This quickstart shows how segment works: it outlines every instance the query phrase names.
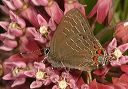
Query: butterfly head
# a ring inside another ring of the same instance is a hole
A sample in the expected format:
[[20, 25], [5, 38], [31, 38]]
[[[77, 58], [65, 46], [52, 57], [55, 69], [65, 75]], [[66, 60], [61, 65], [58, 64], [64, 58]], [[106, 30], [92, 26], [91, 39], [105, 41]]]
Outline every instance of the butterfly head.
[[44, 54], [47, 56], [50, 52], [50, 48], [48, 47], [44, 49]]

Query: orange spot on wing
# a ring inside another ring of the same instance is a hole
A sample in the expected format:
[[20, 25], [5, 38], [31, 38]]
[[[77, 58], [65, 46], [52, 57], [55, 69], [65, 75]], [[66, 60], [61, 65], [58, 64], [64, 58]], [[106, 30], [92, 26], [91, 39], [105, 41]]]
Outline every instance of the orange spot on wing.
[[94, 56], [93, 59], [93, 60], [96, 64], [100, 63], [98, 61], [98, 56]]
[[102, 55], [103, 55], [103, 51], [104, 50], [100, 49], [98, 51], [97, 49], [97, 54]]

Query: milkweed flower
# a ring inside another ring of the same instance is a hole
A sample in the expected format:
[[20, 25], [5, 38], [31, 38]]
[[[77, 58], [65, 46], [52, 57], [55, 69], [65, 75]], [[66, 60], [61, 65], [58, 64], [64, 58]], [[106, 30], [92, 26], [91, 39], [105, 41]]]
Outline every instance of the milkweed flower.
[[92, 10], [89, 15], [89, 18], [93, 17], [96, 13], [96, 21], [101, 24], [104, 22], [105, 18], [107, 18], [108, 22], [109, 20], [109, 23], [112, 18], [113, 13], [112, 10], [112, 0], [98, 0], [96, 4]]
[[35, 40], [36, 40], [42, 43], [45, 43], [51, 38], [50, 33], [54, 31], [55, 31], [56, 27], [56, 25], [53, 19], [51, 18], [50, 18], [48, 23], [39, 13], [37, 16], [37, 19], [40, 26], [39, 29], [37, 29], [33, 27], [31, 27], [27, 28], [27, 31], [31, 33], [35, 38]]
[[66, 13], [70, 10], [74, 8], [76, 8], [80, 10], [83, 15], [85, 15], [85, 12], [84, 5], [80, 4], [78, 0], [64, 0], [65, 3], [64, 4], [65, 11], [63, 12]]
[[43, 5], [45, 9], [45, 10], [49, 16], [53, 19], [54, 19], [54, 20], [58, 25], [60, 21], [63, 16], [63, 11], [60, 9], [58, 4], [53, 0], [44, 0], [44, 3], [46, 4], [40, 3], [40, 1], [39, 0], [35, 1], [37, 0], [32, 0], [33, 3], [38, 6]]
[[[68, 88], [75, 89], [113, 89], [118, 87], [121, 82], [124, 79], [123, 74], [120, 78], [118, 77], [118, 81], [117, 82], [115, 77], [108, 83], [110, 84], [104, 84], [104, 83], [101, 79], [100, 83], [99, 82], [97, 76], [100, 77], [104, 77], [104, 81], [107, 74], [108, 72], [108, 75], [110, 70], [106, 66], [103, 70], [99, 70], [91, 72], [92, 75], [94, 80], [88, 84], [86, 84], [86, 83], [82, 77], [85, 77], [84, 72], [72, 69], [68, 72], [61, 68], [54, 68], [49, 64], [47, 60], [44, 60], [47, 58], [44, 52], [43, 52], [46, 47], [49, 47], [50, 42], [57, 27], [64, 16], [69, 10], [75, 8], [79, 9], [84, 16], [85, 16], [85, 12], [84, 5], [80, 4], [78, 0], [3, 0], [4, 5], [0, 5], [0, 9], [3, 10], [4, 13], [10, 17], [4, 20], [6, 21], [0, 21], [0, 25], [3, 29], [4, 27], [5, 32], [0, 34], [0, 40], [1, 40], [3, 44], [0, 48], [0, 49], [11, 52], [12, 54], [10, 57], [5, 60], [4, 65], [2, 68], [4, 67], [4, 73], [5, 73], [3, 77], [4, 80], [10, 80], [14, 83], [10, 86], [17, 88], [16, 86], [23, 84], [26, 82], [26, 84], [30, 84], [28, 88], [34, 88], [61, 89], [70, 89]], [[128, 48], [128, 43], [117, 45], [117, 40], [114, 38], [110, 43], [107, 49], [108, 55], [112, 60], [108, 62], [110, 62], [112, 66], [110, 67], [114, 67], [116, 65], [120, 65], [121, 71], [125, 72], [125, 76], [127, 79], [127, 56], [123, 54]], [[109, 21], [110, 20], [112, 15], [111, 10], [112, 4], [112, 0], [98, 0], [97, 4], [95, 5], [93, 9], [90, 13], [90, 18], [96, 14], [96, 21], [102, 24], [107, 16]], [[121, 87], [125, 87], [125, 85], [127, 81], [123, 81]], [[26, 81], [26, 78], [32, 79], [32, 83], [27, 83], [31, 81]], [[118, 40], [119, 35], [118, 31], [117, 30], [116, 37]], [[125, 39], [124, 43], [125, 41], [126, 43], [126, 37], [124, 37]], [[126, 26], [127, 28], [127, 24], [123, 24]], [[122, 64], [126, 64], [124, 65], [122, 67]], [[88, 41], [91, 42], [93, 41]], [[7, 87], [8, 89], [8, 84]]]
[[124, 57], [123, 53], [128, 50], [128, 43], [120, 45], [120, 46], [117, 45], [117, 41], [116, 38], [112, 38], [114, 39], [109, 43], [107, 50], [108, 54], [112, 56], [112, 59], [110, 59], [111, 65], [114, 66], [124, 64], [128, 62], [128, 56], [127, 55], [125, 56]]
[[30, 1], [28, 0], [3, 0], [3, 2], [5, 5], [6, 6], [8, 7], [6, 8], [10, 8], [8, 9], [16, 13], [20, 16], [24, 17], [26, 19], [33, 25], [36, 27], [40, 26], [39, 25], [36, 18], [37, 14], [37, 12], [35, 8], [31, 5], [30, 6]]
[[115, 34], [114, 34], [116, 38], [117, 38], [120, 43], [128, 43], [128, 22], [127, 21], [125, 22], [121, 22], [117, 24], [115, 30]]
[[30, 86], [30, 88], [38, 88], [42, 86], [42, 85], [46, 85], [45, 86], [50, 84], [51, 82], [50, 77], [54, 75], [54, 73], [52, 69], [48, 68], [46, 68], [44, 63], [40, 62], [34, 62], [34, 67], [29, 70], [23, 73], [27, 76], [30, 77], [37, 79], [35, 80], [37, 81], [33, 81]]
[[6, 72], [8, 73], [3, 76], [4, 81], [5, 80], [13, 80], [14, 81], [12, 85], [10, 86], [13, 87], [19, 85], [24, 84], [26, 80], [26, 76], [24, 75], [24, 71], [25, 71], [27, 66], [26, 65], [24, 62], [5, 62], [4, 65], [5, 68], [7, 68], [6, 71], [4, 70], [6, 74]]
[[15, 14], [11, 11], [10, 10], [10, 15], [11, 21], [9, 22], [5, 21], [1, 21], [0, 24], [1, 28], [2, 26], [6, 32], [1, 34], [0, 35], [1, 41], [3, 41], [4, 45], [0, 47], [0, 49], [2, 49], [8, 51], [9, 51], [15, 48], [18, 44], [16, 40], [16, 38], [22, 36], [24, 32], [24, 30], [26, 26], [26, 24], [24, 20]]
[[60, 77], [59, 76], [53, 77], [51, 79], [53, 82], [54, 83], [56, 84], [51, 88], [54, 89], [65, 89], [69, 88], [74, 89], [78, 89], [78, 88], [75, 83], [76, 83], [76, 82], [69, 73], [63, 72], [62, 73]]

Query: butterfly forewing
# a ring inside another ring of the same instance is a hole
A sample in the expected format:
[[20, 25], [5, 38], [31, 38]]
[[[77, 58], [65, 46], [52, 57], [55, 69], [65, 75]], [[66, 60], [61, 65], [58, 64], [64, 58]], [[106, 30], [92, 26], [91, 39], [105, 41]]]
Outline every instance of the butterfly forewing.
[[94, 45], [99, 46], [97, 47], [102, 48], [99, 42], [98, 41], [90, 31], [90, 27], [88, 22], [86, 18], [81, 14], [79, 10], [75, 9], [72, 9], [66, 14], [58, 26], [56, 32], [54, 34], [53, 38], [51, 42], [50, 48], [50, 52], [48, 56], [48, 61], [55, 67], [66, 67], [78, 69], [83, 70], [93, 69], [92, 67], [94, 66], [93, 56], [96, 55], [96, 48], [95, 50]]

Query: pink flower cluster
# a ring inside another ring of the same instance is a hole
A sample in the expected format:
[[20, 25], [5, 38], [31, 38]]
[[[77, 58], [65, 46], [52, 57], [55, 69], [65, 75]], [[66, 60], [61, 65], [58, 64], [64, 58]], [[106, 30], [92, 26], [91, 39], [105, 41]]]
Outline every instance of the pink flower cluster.
[[50, 67], [46, 67], [46, 65], [42, 62], [34, 62], [34, 64], [27, 64], [27, 66], [24, 62], [18, 61], [20, 62], [5, 62], [4, 64], [6, 75], [3, 76], [3, 79], [6, 80], [12, 80], [14, 81], [12, 85], [10, 86], [13, 87], [14, 87], [18, 85], [24, 84], [26, 80], [26, 78], [32, 78], [37, 79], [30, 84], [30, 88], [40, 88], [42, 86], [47, 86], [51, 84], [52, 83], [54, 83], [54, 86], [50, 86], [53, 88], [51, 89], [57, 89], [61, 88], [62, 89], [66, 89], [66, 87], [69, 87], [74, 89], [75, 88], [77, 89], [75, 78], [72, 77], [69, 73], [70, 72], [56, 72], [53, 68], [49, 66]]
[[[128, 56], [125, 55], [128, 49], [128, 37], [127, 32], [128, 34], [127, 26], [128, 28], [128, 23], [126, 22], [119, 23], [116, 27], [115, 36], [112, 40], [108, 45], [106, 49], [108, 56], [109, 60], [109, 64], [102, 69], [97, 69], [92, 72], [93, 81], [88, 84], [85, 83], [86, 79], [83, 79], [87, 75], [77, 70], [72, 70], [68, 71], [65, 69], [53, 68], [50, 64], [45, 61], [45, 55], [42, 51], [47, 47], [49, 47], [50, 42], [55, 31], [58, 25], [65, 14], [70, 10], [74, 8], [79, 9], [84, 16], [86, 16], [85, 9], [84, 5], [80, 4], [78, 0], [3, 0], [3, 5], [0, 5], [0, 8], [8, 18], [4, 21], [0, 21], [0, 26], [6, 31], [0, 34], [0, 41], [3, 43], [0, 47], [0, 51], [3, 50], [3, 51], [12, 52], [13, 54], [8, 58], [4, 61], [3, 65], [0, 69], [0, 71], [2, 67], [4, 72], [3, 80], [8, 80], [12, 81], [11, 86], [7, 84], [7, 89], [12, 89], [9, 87], [16, 87], [23, 84], [28, 84], [30, 89], [31, 88], [56, 89], [112, 89], [128, 89], [128, 65], [125, 63], [128, 63]], [[96, 16], [95, 22], [96, 21], [101, 24], [107, 19], [109, 24], [113, 15], [112, 10], [112, 0], [98, 0], [96, 4], [90, 13], [89, 18]], [[118, 68], [121, 73], [120, 77], [118, 73], [113, 72], [113, 68]], [[111, 77], [111, 81], [107, 82], [106, 78], [113, 73], [116, 73]], [[29, 86], [28, 82], [29, 82], [32, 81]], [[115, 77], [116, 74], [119, 77]]]

